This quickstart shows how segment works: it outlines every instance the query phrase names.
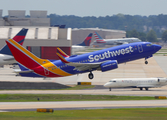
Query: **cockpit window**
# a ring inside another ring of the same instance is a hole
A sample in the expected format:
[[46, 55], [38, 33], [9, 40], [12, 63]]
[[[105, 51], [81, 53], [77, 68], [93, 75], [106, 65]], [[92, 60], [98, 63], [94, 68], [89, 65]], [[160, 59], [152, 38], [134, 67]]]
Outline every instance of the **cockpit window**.
[[154, 44], [151, 43], [149, 44], [145, 45], [147, 46], [152, 46]]
[[111, 80], [110, 82], [117, 82], [112, 80]]

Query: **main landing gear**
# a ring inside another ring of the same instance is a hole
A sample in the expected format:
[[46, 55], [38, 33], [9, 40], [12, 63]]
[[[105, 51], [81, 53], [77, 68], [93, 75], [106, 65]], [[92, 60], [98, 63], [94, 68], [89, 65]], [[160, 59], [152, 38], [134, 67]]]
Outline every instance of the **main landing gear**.
[[93, 79], [94, 77], [93, 73], [91, 71], [88, 75], [89, 79]]
[[[145, 87], [145, 90], [147, 90], [147, 92], [149, 88]], [[140, 90], [143, 90], [143, 88], [140, 88]]]
[[148, 64], [148, 62], [149, 61], [145, 60], [145, 64]]

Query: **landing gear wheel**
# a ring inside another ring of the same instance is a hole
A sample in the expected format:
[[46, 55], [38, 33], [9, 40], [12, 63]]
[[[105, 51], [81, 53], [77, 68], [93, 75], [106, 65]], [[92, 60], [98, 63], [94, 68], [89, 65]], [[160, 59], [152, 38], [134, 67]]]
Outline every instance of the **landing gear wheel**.
[[140, 90], [143, 90], [143, 88], [140, 88]]
[[109, 88], [109, 91], [111, 91], [111, 88]]
[[91, 71], [88, 75], [89, 79], [93, 79], [94, 77], [94, 76]]
[[145, 61], [145, 64], [148, 64], [148, 61]]
[[148, 91], [148, 88], [146, 88], [144, 89]]

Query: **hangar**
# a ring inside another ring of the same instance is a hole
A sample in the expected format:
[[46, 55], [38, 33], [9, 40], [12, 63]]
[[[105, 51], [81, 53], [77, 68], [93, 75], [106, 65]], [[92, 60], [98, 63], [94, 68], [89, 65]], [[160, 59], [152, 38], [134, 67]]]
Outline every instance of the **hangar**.
[[[57, 27], [25, 27], [29, 29], [25, 39], [26, 39], [23, 45], [25, 47], [30, 51], [39, 57], [45, 59], [58, 59], [57, 54], [56, 56], [57, 49], [55, 48], [59, 47], [69, 55], [72, 53], [70, 53], [71, 49], [71, 28], [63, 29], [61, 29]], [[22, 28], [23, 27], [10, 27], [2, 26], [4, 27], [0, 27], [0, 48], [1, 48], [6, 44], [5, 41], [6, 40], [14, 37]]]
[[[94, 31], [98, 32], [98, 33], [102, 38], [107, 39], [112, 39], [121, 38], [125, 38], [126, 36], [126, 32], [121, 30], [113, 30], [109, 29], [93, 28], [83, 28], [77, 29], [79, 28], [75, 28], [73, 29], [72, 30], [72, 44], [78, 44], [82, 42], [86, 37], [89, 33], [93, 33]], [[92, 36], [92, 40], [95, 40], [95, 38], [96, 37]]]
[[26, 18], [25, 15], [25, 11], [23, 10], [9, 10], [8, 13], [9, 14], [8, 17], [2, 17], [2, 10], [0, 10], [0, 48], [1, 48], [6, 44], [5, 41], [6, 40], [12, 38], [23, 28], [27, 28], [29, 29], [25, 39], [26, 39], [23, 45], [25, 47], [30, 51], [39, 57], [45, 59], [58, 59], [57, 54], [56, 56], [57, 49], [55, 48], [59, 47], [69, 55], [71, 54], [71, 37], [72, 39], [71, 33], [72, 29], [70, 28], [65, 28], [65, 29], [57, 27], [50, 27], [50, 18], [47, 18], [47, 11], [30, 11], [30, 18]]
[[[95, 28], [76, 28], [72, 29], [70, 28], [50, 27], [50, 18], [47, 18], [47, 11], [39, 11], [31, 10], [30, 12], [30, 16], [26, 18], [26, 11], [24, 10], [9, 10], [8, 13], [8, 17], [2, 17], [2, 10], [0, 10], [0, 48], [4, 46], [6, 44], [5, 41], [7, 39], [13, 38], [14, 35], [22, 28], [28, 28], [29, 30], [27, 34], [26, 39], [23, 45], [25, 47], [33, 53], [39, 57], [45, 59], [45, 58], [50, 59], [58, 59], [57, 54], [56, 56], [57, 49], [55, 48], [59, 47], [69, 55], [71, 55], [71, 45], [74, 44], [78, 44], [82, 42], [86, 37], [89, 33], [96, 31], [105, 39], [112, 38], [121, 38], [126, 37], [126, 31]], [[94, 36], [92, 36], [92, 40], [95, 40]]]

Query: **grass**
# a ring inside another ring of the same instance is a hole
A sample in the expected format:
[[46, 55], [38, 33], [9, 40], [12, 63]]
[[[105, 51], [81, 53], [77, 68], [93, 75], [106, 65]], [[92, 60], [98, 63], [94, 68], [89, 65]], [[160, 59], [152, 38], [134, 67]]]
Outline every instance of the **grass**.
[[122, 96], [106, 95], [80, 95], [64, 94], [66, 95], [62, 94], [0, 94], [0, 102], [25, 102], [38, 101], [37, 99], [39, 98], [40, 101], [92, 101], [97, 100], [95, 101], [108, 100], [108, 101], [115, 100], [155, 100], [155, 98], [154, 97], [142, 96]]
[[42, 120], [64, 120], [101, 120], [105, 119], [106, 120], [144, 120], [166, 120], [167, 118], [167, 108], [123, 108], [121, 109], [104, 109], [86, 110], [57, 110], [52, 113], [39, 113], [35, 111], [21, 112], [6, 112], [0, 113], [0, 119], [5, 120], [31, 120], [29, 119]]

